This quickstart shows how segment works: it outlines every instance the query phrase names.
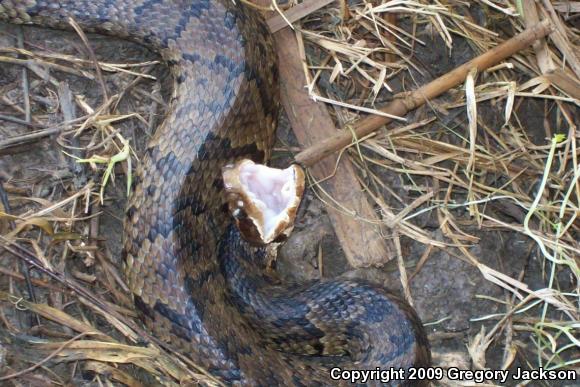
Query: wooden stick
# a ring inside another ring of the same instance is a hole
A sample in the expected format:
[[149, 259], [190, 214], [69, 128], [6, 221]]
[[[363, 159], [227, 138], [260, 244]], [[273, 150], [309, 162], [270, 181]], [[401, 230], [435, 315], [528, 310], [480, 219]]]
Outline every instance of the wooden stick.
[[[450, 72], [436, 79], [416, 90], [408, 94], [401, 95], [381, 110], [386, 113], [398, 116], [404, 116], [410, 111], [424, 104], [429, 100], [435, 98], [450, 89], [462, 83], [471, 69], [476, 68], [480, 72], [500, 62], [549, 34], [553, 31], [553, 26], [549, 20], [545, 20], [531, 27], [487, 52], [456, 68]], [[295, 161], [304, 167], [309, 167], [339, 150], [353, 143], [353, 136], [350, 131], [342, 131], [341, 133], [326, 139], [302, 151], [295, 156]], [[384, 125], [390, 123], [393, 119], [383, 116], [373, 115], [360, 120], [354, 127], [355, 138], [361, 138], [373, 132]]]
[[[346, 210], [340, 211], [328, 206], [328, 215], [347, 260], [352, 267], [364, 267], [382, 265], [395, 255], [391, 240], [384, 238], [385, 229], [380, 229], [381, 219], [364, 193], [358, 180], [355, 168], [348, 158], [343, 158], [340, 163], [340, 167], [336, 168], [338, 155], [335, 154], [310, 167], [309, 172], [316, 181], [326, 180], [319, 184], [323, 191]], [[303, 86], [307, 83], [300, 54], [301, 50], [294, 31], [289, 28], [285, 28], [274, 34], [280, 71], [281, 101], [285, 109], [293, 131], [301, 147], [306, 148], [320, 142], [336, 133], [336, 128], [325, 104], [315, 103]], [[367, 223], [361, 219], [369, 219]]]
[[306, 1], [295, 6], [284, 12], [284, 17], [278, 14], [268, 19], [267, 23], [271, 33], [274, 33], [288, 26], [287, 21], [293, 23], [298, 20], [305, 16], [327, 5], [334, 0], [318, 0], [316, 1]]
[[[347, 211], [339, 211], [330, 206], [328, 208], [328, 215], [347, 260], [352, 267], [364, 267], [381, 265], [394, 256], [395, 250], [391, 240], [384, 237], [385, 229], [380, 227], [381, 219], [366, 196], [358, 180], [355, 168], [348, 159], [341, 160], [340, 167], [336, 168], [338, 155], [336, 154], [311, 167], [309, 171], [312, 177], [318, 181], [325, 180], [319, 184], [322, 190], [340, 204]], [[295, 32], [287, 26], [280, 16], [276, 15], [268, 21], [269, 26], [275, 28], [284, 27], [274, 34], [280, 72], [281, 100], [294, 133], [301, 147], [306, 148], [336, 134], [336, 128], [325, 104], [315, 103], [310, 97], [304, 86], [307, 82], [303, 69], [302, 48], [297, 39]], [[284, 14], [287, 19], [293, 20], [297, 17], [302, 17], [322, 5], [330, 3], [326, 0], [305, 0], [295, 11], [289, 10]], [[267, 6], [272, 0], [256, 0], [259, 4]], [[361, 221], [361, 217], [370, 221]], [[331, 175], [333, 179], [325, 179]]]

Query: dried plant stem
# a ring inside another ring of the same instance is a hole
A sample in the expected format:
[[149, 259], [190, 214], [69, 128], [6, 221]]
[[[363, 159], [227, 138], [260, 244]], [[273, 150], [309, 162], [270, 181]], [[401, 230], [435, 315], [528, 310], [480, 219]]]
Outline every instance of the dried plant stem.
[[32, 371], [46, 363], [59, 354], [62, 350], [75, 341], [91, 333], [92, 332], [84, 332], [75, 336], [69, 340], [63, 343], [55, 350], [51, 353], [45, 358], [39, 362], [34, 364], [28, 368], [11, 374], [0, 377], [0, 381], [5, 381], [13, 378], [18, 377]]
[[[553, 26], [548, 20], [544, 20], [483, 54], [460, 66], [448, 73], [436, 79], [407, 95], [402, 95], [381, 110], [388, 114], [401, 117], [432, 99], [442, 94], [448, 90], [462, 83], [471, 69], [476, 68], [479, 72], [497, 64], [552, 32]], [[353, 140], [353, 134], [349, 131], [344, 131], [304, 150], [295, 156], [295, 161], [306, 168], [314, 164], [340, 149], [351, 144]], [[354, 134], [357, 138], [363, 137], [373, 132], [383, 125], [392, 122], [391, 118], [374, 115], [361, 120], [355, 125]]]

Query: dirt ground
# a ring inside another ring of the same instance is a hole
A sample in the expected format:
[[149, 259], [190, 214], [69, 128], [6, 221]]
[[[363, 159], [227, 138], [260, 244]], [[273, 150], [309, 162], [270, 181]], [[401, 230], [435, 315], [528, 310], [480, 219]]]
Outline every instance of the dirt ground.
[[[441, 249], [434, 249], [424, 266], [415, 274], [415, 267], [426, 246], [408, 238], [402, 238], [402, 247], [411, 279], [411, 293], [417, 310], [429, 334], [435, 366], [470, 368], [472, 363], [468, 350], [469, 342], [484, 328], [489, 329], [495, 321], [480, 322], [472, 320], [483, 316], [503, 312], [503, 305], [488, 298], [507, 300], [512, 296], [484, 278], [480, 271], [459, 255], [451, 255]], [[299, 281], [321, 277], [318, 254], [322, 254], [322, 278], [341, 276], [361, 278], [380, 284], [396, 292], [401, 292], [398, 269], [393, 261], [380, 268], [354, 269], [350, 267], [335, 236], [324, 204], [310, 190], [305, 196], [293, 235], [281, 249], [275, 268], [283, 279]], [[0, 152], [0, 168], [9, 179], [14, 193], [18, 188], [30, 196], [55, 200], [66, 195], [72, 186], [81, 187], [89, 180], [100, 181], [102, 166], [96, 171], [87, 164], [76, 165], [64, 152], [54, 135]], [[480, 240], [468, 248], [484, 264], [514, 278], [519, 278], [532, 288], [544, 288], [546, 268], [531, 240], [518, 232], [472, 228], [466, 230]], [[118, 105], [119, 112], [137, 112], [146, 118], [147, 123], [134, 119], [127, 120], [118, 126], [139, 154], [152, 128], [163, 117], [162, 99], [167, 96], [167, 82], [144, 79], [127, 93]], [[126, 177], [121, 173], [114, 178], [115, 186], [108, 185], [99, 225], [99, 236], [115, 265], [119, 265]], [[473, 56], [473, 51], [464, 40], [456, 37], [454, 50], [450, 54], [440, 38], [425, 33], [420, 37], [430, 42], [425, 49], [418, 51], [414, 59], [426, 73], [413, 79], [419, 84], [444, 73]], [[24, 28], [25, 47], [36, 47], [86, 58], [86, 51], [74, 34], [34, 28]], [[91, 36], [90, 42], [98, 58], [110, 63], [140, 62], [157, 58], [138, 45], [110, 38]], [[31, 87], [36, 89], [32, 103], [32, 113], [46, 118], [49, 123], [57, 124], [63, 120], [56, 98], [46, 86], [49, 80], [30, 74]], [[528, 135], [539, 145], [545, 145], [544, 106], [540, 101], [527, 100], [517, 107]], [[69, 86], [74, 95], [83, 95], [90, 106], [98, 106], [102, 95], [96, 82], [51, 69], [48, 75]], [[22, 66], [0, 63], [0, 90], [12, 101], [22, 101], [21, 89], [18, 85], [22, 75]], [[67, 272], [78, 271], [97, 278], [104, 273], [97, 262], [86, 262], [86, 256], [73, 254], [64, 262], [55, 262], [56, 267], [66, 268]], [[512, 366], [532, 367], [535, 355], [533, 343], [526, 334], [517, 334], [519, 352]], [[413, 193], [406, 189], [407, 180], [399, 174], [376, 171], [400, 197], [413, 200]], [[503, 332], [486, 353], [487, 367], [494, 369], [501, 367], [504, 357]], [[30, 334], [30, 315], [6, 308], [3, 319], [16, 327], [21, 332]], [[439, 220], [428, 212], [413, 219], [413, 223], [428, 231], [439, 240], [445, 240], [439, 229]], [[451, 110], [425, 130], [436, 130], [442, 124], [466, 125], [465, 112]], [[286, 119], [283, 115], [280, 120], [278, 148], [297, 147]], [[127, 87], [127, 79], [120, 73], [105, 73], [106, 86], [112, 95]], [[0, 121], [0, 139], [26, 133], [30, 129], [12, 122]], [[0, 24], [0, 47], [14, 47], [17, 28]], [[481, 114], [490, 125], [501, 120], [502, 112], [490, 103], [480, 104]], [[495, 211], [502, 219], [522, 221], [523, 213], [511, 212], [496, 204], [490, 204], [489, 211]], [[16, 353], [6, 353], [0, 367], [9, 363], [16, 371], [27, 363]], [[25, 293], [22, 282], [13, 283], [0, 273], [0, 288]], [[16, 259], [4, 252], [0, 255], [2, 266], [16, 270]], [[41, 289], [36, 293], [39, 301], [59, 305], [48, 292]], [[559, 285], [564, 289], [573, 289], [572, 276], [562, 272]], [[91, 373], [80, 375], [68, 382], [74, 384], [91, 384]], [[167, 74], [162, 65], [151, 66], [151, 73], [163, 79]], [[31, 203], [13, 202], [13, 213], [23, 213]], [[6, 101], [0, 102], [0, 115], [15, 115]], [[276, 153], [275, 164], [282, 165], [288, 160], [288, 151]], [[60, 365], [53, 370], [65, 379], [70, 366]], [[455, 216], [459, 219], [468, 219], [471, 215], [464, 209], [456, 209]], [[410, 122], [419, 119], [426, 113], [424, 108], [410, 115]], [[40, 382], [32, 377], [21, 380], [22, 385], [34, 385]], [[572, 386], [564, 381], [531, 385]], [[385, 199], [395, 208], [400, 205], [385, 191]], [[133, 368], [130, 372], [147, 383], [147, 377]], [[99, 320], [101, 329], [106, 330], [107, 322]], [[98, 280], [89, 283], [98, 287]], [[34, 271], [33, 277], [43, 277]]]

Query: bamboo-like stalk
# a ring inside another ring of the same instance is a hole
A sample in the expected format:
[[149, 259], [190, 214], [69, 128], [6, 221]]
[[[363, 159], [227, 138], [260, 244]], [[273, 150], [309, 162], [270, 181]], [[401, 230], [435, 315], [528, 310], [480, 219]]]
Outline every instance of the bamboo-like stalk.
[[[500, 62], [534, 43], [535, 41], [544, 37], [553, 31], [553, 26], [548, 19], [540, 22], [494, 48], [421, 87], [414, 91], [395, 99], [380, 111], [396, 116], [404, 116], [410, 111], [424, 104], [429, 100], [435, 98], [450, 89], [462, 83], [471, 69], [476, 68], [480, 72]], [[353, 135], [351, 131], [342, 131], [342, 132], [302, 151], [295, 156], [295, 162], [305, 167], [310, 166], [352, 143]], [[391, 122], [391, 118], [377, 115], [373, 115], [359, 121], [354, 127], [354, 134], [357, 138], [361, 138], [373, 132], [382, 126]]]

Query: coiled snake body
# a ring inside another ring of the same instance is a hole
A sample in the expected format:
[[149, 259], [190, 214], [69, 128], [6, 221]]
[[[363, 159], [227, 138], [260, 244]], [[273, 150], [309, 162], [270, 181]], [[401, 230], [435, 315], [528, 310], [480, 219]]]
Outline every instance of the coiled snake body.
[[130, 39], [156, 50], [168, 64], [175, 81], [167, 118], [153, 136], [138, 169], [126, 216], [124, 245], [127, 281], [146, 325], [156, 337], [168, 343], [227, 384], [270, 385], [318, 385], [337, 384], [329, 377], [332, 366], [347, 369], [404, 368], [429, 365], [430, 360], [428, 344], [419, 320], [410, 306], [380, 289], [358, 282], [335, 280], [282, 288], [264, 279], [257, 268], [263, 263], [264, 251], [247, 245], [231, 225], [225, 210], [221, 167], [244, 156], [263, 163], [269, 157], [278, 111], [277, 71], [270, 38], [262, 19], [253, 11], [232, 1], [164, 0], [0, 0], [0, 20], [68, 29], [68, 17], [72, 17], [84, 30]]

